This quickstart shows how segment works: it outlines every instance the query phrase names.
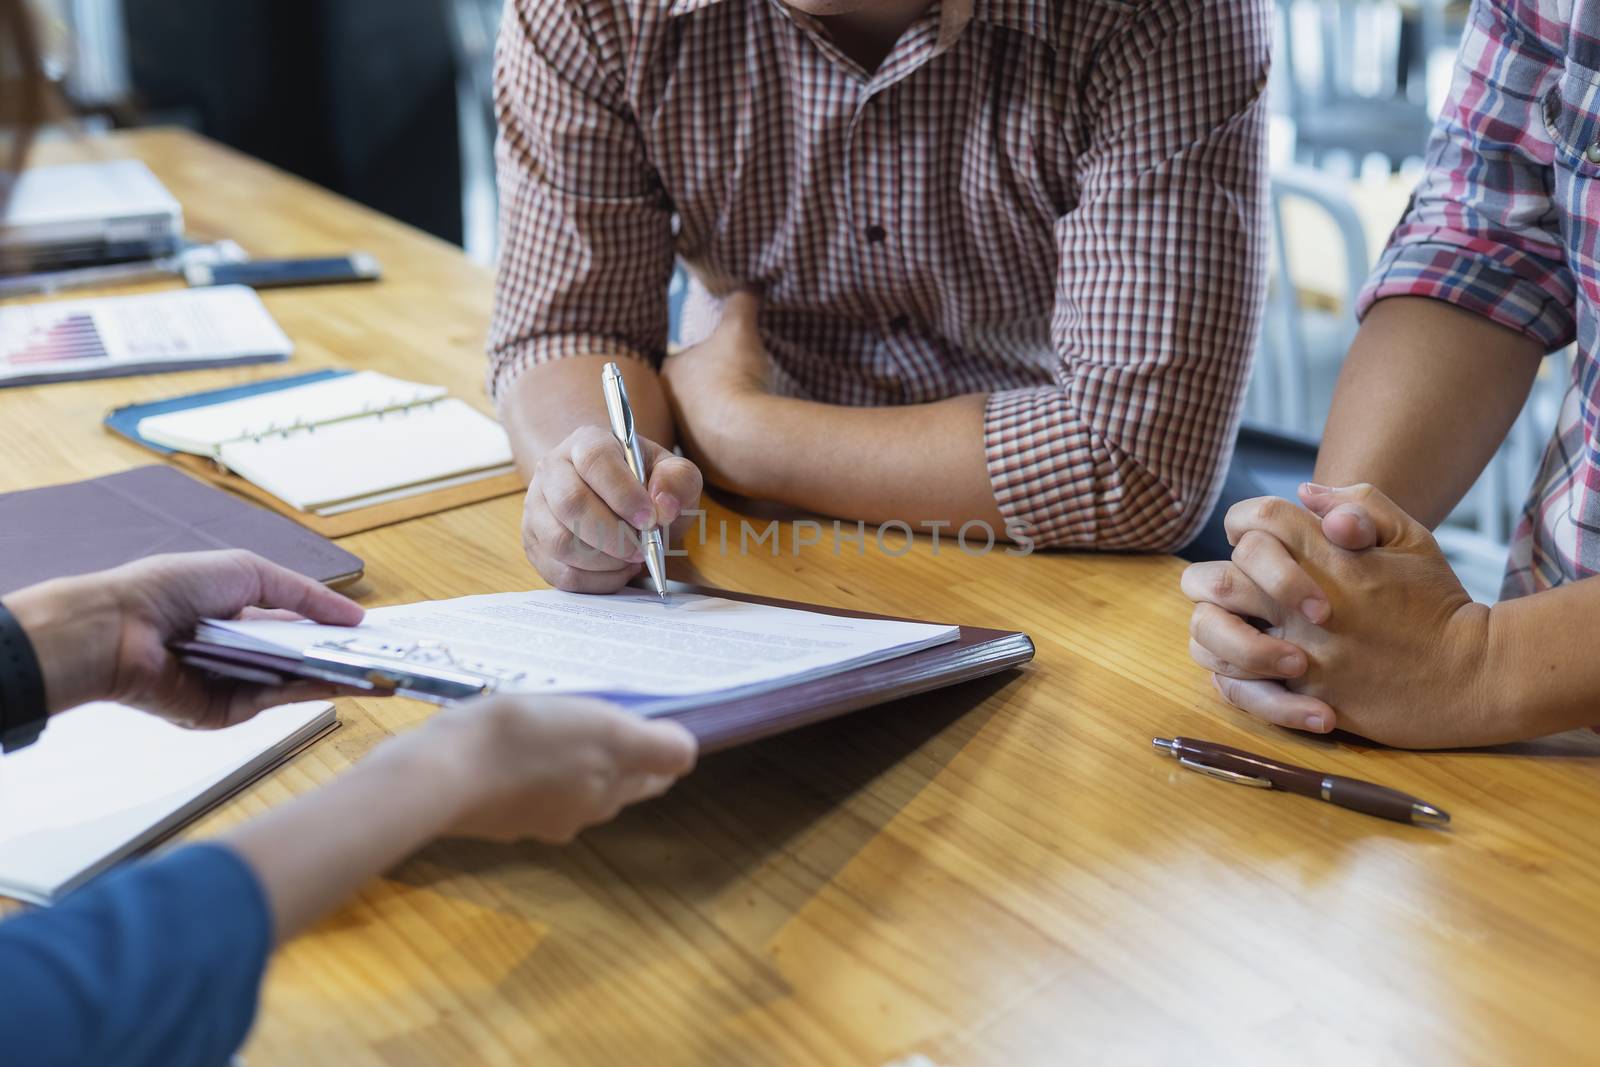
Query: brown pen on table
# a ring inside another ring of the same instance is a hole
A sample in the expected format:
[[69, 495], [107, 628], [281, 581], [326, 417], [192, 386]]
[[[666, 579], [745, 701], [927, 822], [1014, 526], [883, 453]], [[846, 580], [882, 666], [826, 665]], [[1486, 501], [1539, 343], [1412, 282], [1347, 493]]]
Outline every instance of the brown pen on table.
[[1152, 739], [1156, 749], [1178, 759], [1183, 766], [1218, 779], [1259, 788], [1275, 788], [1374, 816], [1418, 825], [1445, 826], [1451, 821], [1448, 813], [1413, 796], [1376, 784], [1284, 763], [1217, 743], [1181, 737]]

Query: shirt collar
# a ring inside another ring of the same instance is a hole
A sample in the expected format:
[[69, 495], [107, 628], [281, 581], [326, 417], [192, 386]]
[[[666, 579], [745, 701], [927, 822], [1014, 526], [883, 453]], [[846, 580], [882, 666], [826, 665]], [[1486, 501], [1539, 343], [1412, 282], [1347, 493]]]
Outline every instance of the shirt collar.
[[1000, 26], [1028, 34], [1053, 47], [1058, 43], [1058, 12], [1061, 0], [972, 0], [974, 20]]
[[[948, 19], [940, 37], [956, 37], [969, 20], [982, 21], [1029, 34], [1051, 45], [1056, 43], [1056, 23], [1055, 10], [1060, 0], [949, 0], [944, 6], [953, 9], [954, 19]], [[674, 17], [686, 15], [727, 0], [671, 0], [667, 15]]]
[[667, 12], [670, 18], [685, 15], [720, 2], [723, 0], [672, 0]]

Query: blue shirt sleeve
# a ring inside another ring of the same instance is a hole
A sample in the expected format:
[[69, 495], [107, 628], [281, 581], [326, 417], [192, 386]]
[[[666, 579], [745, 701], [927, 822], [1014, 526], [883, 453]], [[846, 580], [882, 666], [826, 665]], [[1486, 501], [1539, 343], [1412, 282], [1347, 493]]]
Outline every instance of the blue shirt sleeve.
[[113, 1067], [221, 1067], [244, 1041], [254, 1017], [261, 979], [273, 944], [272, 919], [261, 885], [243, 860], [225, 846], [204, 844], [181, 848], [158, 859], [127, 867], [67, 897], [54, 908], [27, 913], [0, 924], [0, 1060], [43, 1067], [92, 1064]]

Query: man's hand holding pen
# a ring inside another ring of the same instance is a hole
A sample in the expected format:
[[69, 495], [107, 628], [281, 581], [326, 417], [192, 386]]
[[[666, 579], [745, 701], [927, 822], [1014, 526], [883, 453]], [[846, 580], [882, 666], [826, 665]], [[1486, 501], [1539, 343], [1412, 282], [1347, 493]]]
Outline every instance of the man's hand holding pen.
[[684, 514], [698, 504], [702, 489], [701, 473], [694, 464], [642, 436], [637, 439], [649, 470], [648, 486], [642, 485], [629, 468], [622, 446], [607, 427], [592, 426], [576, 429], [560, 446], [540, 458], [529, 487], [524, 513], [523, 540], [527, 555], [550, 585], [573, 592], [606, 593], [617, 591], [639, 574], [645, 561], [637, 532], [661, 525], [675, 535], [692, 519]]

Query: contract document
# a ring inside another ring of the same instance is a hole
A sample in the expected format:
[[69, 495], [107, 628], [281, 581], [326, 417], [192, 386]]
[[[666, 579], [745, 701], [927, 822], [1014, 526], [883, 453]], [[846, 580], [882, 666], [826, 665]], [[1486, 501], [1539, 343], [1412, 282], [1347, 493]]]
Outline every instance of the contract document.
[[648, 716], [668, 713], [708, 702], [749, 696], [855, 669], [956, 640], [959, 627], [894, 620], [860, 619], [704, 595], [679, 594], [664, 603], [651, 593], [628, 589], [609, 596], [578, 595], [551, 590], [474, 596], [374, 609], [360, 627], [344, 628], [275, 620], [207, 620], [195, 637], [203, 645], [289, 659], [338, 657], [339, 661], [433, 669], [482, 681], [483, 692], [587, 694], [607, 698]]

